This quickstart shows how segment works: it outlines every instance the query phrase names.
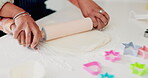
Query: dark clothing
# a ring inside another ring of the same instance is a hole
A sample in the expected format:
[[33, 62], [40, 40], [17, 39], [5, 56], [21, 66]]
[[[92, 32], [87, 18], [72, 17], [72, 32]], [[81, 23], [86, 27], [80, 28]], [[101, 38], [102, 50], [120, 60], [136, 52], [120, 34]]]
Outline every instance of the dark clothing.
[[[30, 13], [32, 18], [35, 20], [37, 20], [50, 14], [56, 12], [54, 10], [46, 9], [45, 1], [47, 0], [14, 0], [14, 4], [22, 8], [26, 11]], [[4, 35], [6, 35], [0, 31], [0, 37]]]
[[0, 30], [0, 37], [4, 36], [5, 35], [6, 35], [4, 32]]
[[14, 4], [22, 8], [26, 11], [29, 12], [34, 20], [37, 20], [52, 13], [56, 11], [54, 11], [49, 9], [46, 9], [45, 1], [47, 0], [13, 0], [15, 1]]

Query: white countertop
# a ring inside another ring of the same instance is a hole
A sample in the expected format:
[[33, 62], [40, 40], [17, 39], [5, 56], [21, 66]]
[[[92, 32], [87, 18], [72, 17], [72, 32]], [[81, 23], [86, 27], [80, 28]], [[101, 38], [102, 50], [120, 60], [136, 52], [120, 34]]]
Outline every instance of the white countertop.
[[[7, 78], [8, 71], [13, 67], [21, 63], [32, 60], [38, 61], [44, 65], [46, 70], [46, 74], [45, 78], [99, 78], [96, 76], [91, 75], [82, 68], [83, 64], [94, 61], [97, 61], [101, 63], [102, 70], [101, 73], [105, 73], [107, 72], [116, 76], [115, 78], [148, 78], [148, 74], [141, 77], [136, 75], [132, 74], [130, 68], [130, 64], [137, 62], [145, 64], [146, 64], [148, 68], [148, 59], [144, 59], [140, 56], [136, 57], [132, 56], [122, 55], [122, 60], [114, 63], [105, 60], [103, 55], [104, 51], [113, 50], [123, 53], [123, 47], [122, 43], [134, 42], [135, 44], [143, 46], [144, 45], [148, 46], [148, 39], [143, 36], [145, 31], [147, 27], [148, 29], [148, 22], [139, 21], [134, 19], [130, 19], [130, 11], [134, 11], [138, 14], [148, 14], [148, 10], [146, 10], [146, 4], [144, 0], [136, 2], [132, 1], [128, 2], [112, 1], [114, 2], [108, 1], [102, 2], [100, 3], [104, 8], [110, 15], [111, 16], [111, 20], [109, 24], [107, 29], [102, 32], [110, 34], [112, 36], [112, 40], [110, 43], [103, 47], [92, 52], [81, 54], [74, 54], [76, 53], [71, 54], [54, 52], [52, 49], [44, 44], [40, 45], [42, 51], [37, 52], [23, 47], [18, 44], [16, 40], [15, 40], [9, 35], [5, 36], [0, 39], [0, 78]], [[56, 13], [46, 17], [36, 22], [40, 25], [45, 25], [53, 23], [58, 23], [73, 20], [82, 18], [82, 16], [80, 12], [77, 8], [73, 6], [69, 6], [69, 7], [59, 11]]]

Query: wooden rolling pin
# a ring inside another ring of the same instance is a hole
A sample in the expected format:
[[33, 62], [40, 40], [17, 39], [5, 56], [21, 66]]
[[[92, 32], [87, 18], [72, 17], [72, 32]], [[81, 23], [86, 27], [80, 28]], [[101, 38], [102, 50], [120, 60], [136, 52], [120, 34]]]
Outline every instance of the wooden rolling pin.
[[[42, 33], [42, 38], [45, 40], [51, 40], [67, 36], [74, 34], [83, 32], [88, 31], [93, 29], [93, 24], [91, 19], [89, 18], [83, 18], [85, 19], [76, 20], [72, 21], [59, 24], [55, 24], [47, 26], [44, 26], [41, 31]], [[9, 31], [11, 28], [10, 24], [11, 25], [13, 21], [6, 21], [4, 26], [6, 26], [6, 28], [8, 28]], [[10, 32], [12, 32], [11, 30]]]
[[50, 40], [62, 37], [67, 36], [78, 33], [91, 30], [93, 29], [93, 24], [90, 18], [83, 18], [85, 19], [76, 20], [72, 21], [59, 24], [55, 24], [48, 26], [44, 26], [42, 29], [42, 30], [44, 33], [44, 40]]

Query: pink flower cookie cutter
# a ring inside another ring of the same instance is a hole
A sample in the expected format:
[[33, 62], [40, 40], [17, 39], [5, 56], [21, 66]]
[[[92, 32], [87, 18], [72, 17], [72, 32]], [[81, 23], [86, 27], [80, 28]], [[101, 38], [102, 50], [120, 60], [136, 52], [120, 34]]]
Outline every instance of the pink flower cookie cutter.
[[141, 54], [143, 58], [146, 59], [148, 58], [148, 47], [147, 46], [143, 46], [143, 47], [138, 49], [138, 53], [140, 56]]
[[[121, 60], [121, 57], [119, 52], [116, 52], [112, 50], [108, 51], [105, 51], [105, 59], [110, 61], [113, 62]], [[110, 56], [113, 55], [113, 57]]]
[[[101, 70], [101, 66], [99, 62], [93, 61], [95, 62], [91, 62], [83, 65], [84, 67], [83, 68], [88, 72], [93, 75], [98, 75], [99, 74]], [[89, 68], [90, 67], [92, 66], [96, 66], [97, 68], [97, 70], [95, 71]]]

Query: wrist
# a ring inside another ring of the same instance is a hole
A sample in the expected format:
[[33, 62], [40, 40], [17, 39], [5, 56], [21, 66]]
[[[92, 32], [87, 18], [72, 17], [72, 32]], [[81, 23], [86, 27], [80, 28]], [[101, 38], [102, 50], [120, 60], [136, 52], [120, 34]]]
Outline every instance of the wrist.
[[13, 19], [17, 14], [18, 14], [22, 12], [25, 12], [25, 10], [17, 10], [11, 15]]
[[19, 17], [28, 15], [31, 16], [28, 12], [24, 11], [22, 12], [21, 12], [17, 14], [13, 17], [14, 22], [16, 18], [20, 18]]
[[13, 11], [11, 15], [13, 19], [18, 13], [25, 12], [25, 10], [15, 5], [10, 3], [10, 4], [13, 8], [14, 6]]
[[7, 3], [1, 8], [0, 12], [0, 16], [4, 17], [8, 17], [12, 18], [17, 14], [21, 12], [26, 11], [21, 8], [13, 4], [8, 2], [9, 3]]

